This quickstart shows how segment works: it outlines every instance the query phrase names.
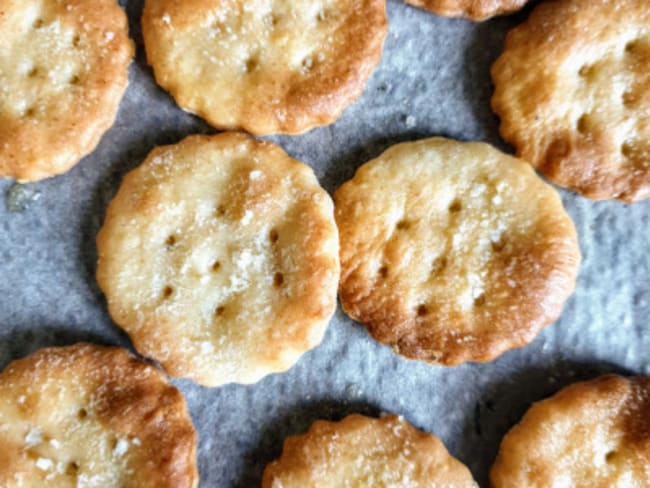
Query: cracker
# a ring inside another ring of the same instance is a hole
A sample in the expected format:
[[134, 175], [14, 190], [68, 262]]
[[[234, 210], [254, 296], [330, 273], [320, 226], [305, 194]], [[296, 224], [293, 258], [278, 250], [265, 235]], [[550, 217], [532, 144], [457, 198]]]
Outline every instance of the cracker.
[[552, 397], [533, 405], [518, 424], [505, 437], [490, 475], [493, 488], [569, 486], [576, 488], [609, 487], [629, 488], [650, 486], [650, 377], [626, 378], [614, 375], [607, 375], [591, 381], [578, 383], [568, 386]]
[[257, 141], [238, 133], [225, 133], [215, 136], [192, 136], [175, 145], [156, 148], [142, 165], [127, 175], [111, 205], [97, 240], [99, 256], [97, 276], [114, 320], [130, 335], [138, 351], [160, 362], [170, 374], [213, 386], [231, 382], [253, 383], [270, 373], [289, 369], [303, 353], [320, 343], [327, 324], [336, 307], [336, 290], [339, 276], [338, 239], [331, 200], [309, 167], [289, 157], [274, 143]]
[[127, 70], [134, 52], [133, 44], [129, 39], [126, 15], [115, 0], [3, 0], [0, 12], [0, 157], [0, 176], [26, 181], [38, 180], [65, 172], [96, 147], [101, 137], [114, 122], [120, 101], [128, 83]]
[[215, 127], [222, 129], [242, 129], [257, 135], [276, 133], [296, 134], [335, 121], [346, 107], [362, 93], [365, 83], [379, 60], [387, 29], [385, 0], [326, 0], [315, 2], [307, 0], [215, 0], [146, 0], [142, 23], [147, 56], [159, 84], [171, 93], [182, 108], [204, 118]]
[[522, 8], [526, 4], [528, 0], [405, 0], [406, 3], [428, 10], [438, 15], [452, 17], [460, 17], [467, 18], [474, 21], [481, 21], [486, 20], [494, 16], [512, 13]]
[[344, 184], [335, 194], [336, 218], [340, 233], [342, 273], [340, 291], [342, 306], [350, 317], [365, 324], [373, 337], [407, 357], [447, 365], [454, 365], [466, 361], [488, 361], [508, 349], [528, 344], [541, 328], [557, 319], [565, 301], [574, 289], [580, 254], [574, 225], [564, 210], [557, 192], [538, 178], [530, 166], [483, 143], [464, 143], [442, 138], [433, 138], [395, 146], [359, 169], [353, 179]]
[[616, 199], [633, 202], [650, 197], [650, 11], [647, 0], [568, 0], [560, 2], [544, 2], [535, 9], [528, 20], [508, 33], [503, 53], [491, 69], [496, 89], [491, 104], [501, 119], [502, 137], [514, 145], [519, 156], [537, 167], [552, 181], [592, 199]]
[[440, 440], [433, 435], [420, 431], [398, 416], [391, 415], [376, 419], [354, 414], [338, 422], [316, 421], [305, 434], [288, 438], [285, 442], [282, 456], [265, 468], [262, 484], [263, 488], [285, 488], [370, 487], [421, 488], [434, 486], [462, 488], [478, 487], [467, 468], [459, 461], [450, 455]]
[[29, 357], [11, 362], [0, 376], [0, 486], [7, 488], [30, 487], [117, 487], [193, 488], [199, 483], [196, 462], [196, 435], [183, 397], [157, 369], [133, 357], [125, 349], [101, 347], [89, 344], [78, 344], [73, 346], [41, 349]]

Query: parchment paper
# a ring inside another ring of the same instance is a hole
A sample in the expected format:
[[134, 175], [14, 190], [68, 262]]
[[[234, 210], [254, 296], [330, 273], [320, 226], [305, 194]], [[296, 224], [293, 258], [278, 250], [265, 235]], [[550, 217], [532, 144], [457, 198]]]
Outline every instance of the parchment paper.
[[[627, 206], [616, 202], [594, 203], [562, 190], [563, 201], [577, 225], [584, 257], [576, 293], [567, 305], [560, 321], [544, 330], [531, 346], [508, 353], [490, 364], [468, 364], [449, 369], [405, 360], [371, 340], [363, 328], [338, 311], [321, 346], [309, 353], [289, 373], [270, 376], [255, 385], [205, 389], [187, 381], [173, 381], [184, 392], [200, 437], [199, 464], [203, 487], [256, 487], [266, 464], [280, 454], [285, 436], [303, 432], [316, 418], [339, 419], [351, 412], [369, 413], [392, 412], [404, 415], [412, 424], [440, 436], [452, 453], [466, 463], [482, 486], [487, 486], [487, 474], [503, 435], [531, 404], [569, 383], [610, 371], [650, 374], [650, 259], [648, 238], [650, 202]], [[12, 194], [11, 205], [0, 205], [0, 367], [43, 346], [70, 344], [81, 340], [131, 347], [126, 337], [111, 321], [94, 278], [96, 255], [94, 238], [123, 174], [140, 163], [155, 145], [176, 142], [191, 133], [213, 131], [202, 121], [181, 111], [167, 94], [157, 87], [145, 60], [139, 24], [143, 0], [125, 0], [132, 34], [138, 45], [137, 57], [130, 70], [130, 84], [116, 123], [95, 152], [66, 175], [18, 189], [9, 180], [0, 180], [0, 194]], [[488, 107], [492, 89], [488, 68], [500, 52], [506, 30], [523, 19], [528, 12], [479, 24], [440, 18], [393, 0], [388, 1], [390, 29], [382, 61], [359, 101], [346, 110], [339, 122], [298, 137], [274, 137], [291, 155], [311, 165], [328, 191], [332, 192], [363, 163], [396, 142], [436, 135], [487, 141], [508, 150], [497, 136], [498, 123]]]

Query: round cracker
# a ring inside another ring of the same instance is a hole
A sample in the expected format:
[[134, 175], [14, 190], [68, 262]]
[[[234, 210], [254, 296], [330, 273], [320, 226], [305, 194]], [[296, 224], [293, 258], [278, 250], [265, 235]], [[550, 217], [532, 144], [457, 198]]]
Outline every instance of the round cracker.
[[415, 488], [436, 486], [462, 488], [478, 488], [466, 466], [450, 455], [440, 440], [435, 436], [417, 429], [404, 420], [401, 416], [391, 415], [376, 419], [354, 414], [338, 422], [316, 421], [306, 434], [287, 438], [281, 457], [266, 467], [262, 482], [262, 488], [284, 488], [371, 487], [386, 486], [404, 488]]
[[552, 397], [533, 405], [518, 424], [505, 437], [490, 475], [493, 488], [568, 486], [578, 488], [607, 487], [633, 488], [650, 486], [650, 377], [625, 378], [611, 374], [591, 381], [578, 383], [568, 386]]
[[159, 84], [171, 93], [181, 107], [204, 118], [215, 127], [223, 129], [242, 129], [257, 135], [280, 133], [296, 134], [335, 121], [346, 107], [362, 93], [365, 83], [379, 60], [387, 29], [385, 0], [328, 0], [316, 2], [309, 0], [185, 0], [146, 0], [142, 23], [147, 56]]
[[41, 179], [65, 172], [96, 147], [101, 137], [114, 122], [120, 101], [128, 84], [127, 69], [135, 50], [129, 36], [126, 16], [115, 0], [68, 0], [3, 0], [0, 15], [0, 34], [2, 38], [0, 49], [0, 176], [32, 181]]
[[508, 34], [503, 53], [491, 69], [496, 89], [492, 101], [495, 112], [501, 117], [501, 135], [516, 147], [518, 155], [538, 168], [553, 181], [593, 199], [617, 198], [627, 202], [633, 202], [650, 197], [650, 13], [647, 0], [568, 0], [560, 2], [544, 2], [535, 9], [528, 20]]
[[486, 20], [494, 16], [512, 13], [522, 8], [526, 4], [528, 0], [405, 0], [406, 3], [428, 10], [438, 15], [450, 17], [461, 17], [476, 21], [481, 21]]
[[508, 349], [528, 344], [541, 328], [557, 319], [565, 301], [574, 289], [580, 255], [575, 228], [556, 191], [542, 181], [528, 164], [504, 154], [484, 143], [462, 143], [440, 137], [394, 146], [378, 158], [362, 166], [335, 194], [336, 218], [340, 230], [342, 274], [340, 292], [343, 309], [354, 319], [366, 325], [373, 337], [394, 347], [397, 352], [407, 357], [447, 365], [454, 365], [466, 361], [488, 361]]
[[156, 148], [142, 165], [127, 175], [109, 207], [104, 225], [97, 238], [99, 257], [97, 276], [114, 320], [130, 335], [137, 350], [161, 363], [170, 374], [192, 379], [209, 387], [231, 382], [253, 383], [270, 373], [288, 370], [304, 352], [316, 346], [322, 339], [327, 324], [336, 307], [336, 289], [339, 277], [338, 238], [331, 200], [309, 167], [291, 158], [273, 143], [257, 141], [238, 133], [225, 133], [215, 136], [191, 136], [176, 145]]
[[183, 397], [159, 371], [120, 348], [110, 348], [87, 344], [78, 344], [73, 346], [41, 349], [30, 356], [10, 363], [0, 376], [0, 485], [9, 488], [46, 486], [51, 487], [117, 487], [193, 488], [199, 483], [196, 462], [196, 435]]

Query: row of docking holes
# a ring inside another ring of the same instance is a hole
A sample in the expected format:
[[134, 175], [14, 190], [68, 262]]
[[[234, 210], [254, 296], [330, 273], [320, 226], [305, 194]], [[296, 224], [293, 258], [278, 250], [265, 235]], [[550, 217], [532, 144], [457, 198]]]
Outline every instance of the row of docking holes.
[[[621, 94], [621, 102], [624, 107], [628, 109], [637, 109], [640, 101], [639, 94], [629, 88]], [[590, 120], [593, 116], [588, 113], [583, 113], [578, 119], [576, 123], [576, 128], [579, 133], [584, 134], [589, 134], [590, 130]], [[626, 56], [630, 56], [639, 55], [642, 48], [643, 39], [636, 39], [625, 44], [624, 52]], [[585, 64], [580, 67], [578, 72], [579, 76], [584, 79], [591, 78], [598, 69], [597, 65]], [[625, 141], [621, 146], [621, 152], [627, 159], [635, 159], [636, 155], [635, 145], [630, 141]]]
[[[69, 461], [67, 464], [63, 473], [68, 476], [78, 476], [81, 467], [77, 461]], [[36, 444], [27, 450], [27, 456], [33, 460], [37, 460], [41, 458], [37, 450], [39, 444]], [[79, 421], [85, 421], [90, 416], [86, 408], [82, 407], [78, 409], [76, 416]], [[109, 448], [111, 452], [115, 450], [118, 444], [118, 439], [114, 437], [109, 440]], [[41, 443], [49, 443], [53, 439], [45, 434], [41, 434]]]
[[[32, 66], [26, 73], [26, 78], [33, 80], [47, 78], [47, 69], [40, 68], [37, 66]], [[37, 112], [36, 106], [26, 107], [21, 116], [30, 118], [35, 116]], [[67, 85], [75, 86], [80, 83], [80, 78], [79, 74], [73, 74], [67, 81]], [[43, 28], [46, 23], [44, 19], [38, 18], [32, 24], [33, 29], [38, 30]], [[75, 34], [71, 39], [71, 45], [77, 47], [80, 45], [81, 39], [79, 35]]]
[[[278, 289], [282, 288], [285, 282], [284, 274], [280, 272], [276, 272], [273, 277], [273, 284], [274, 288]], [[167, 300], [171, 298], [176, 290], [170, 285], [166, 285], [162, 291], [162, 299]], [[173, 249], [177, 243], [177, 239], [172, 233], [165, 242], [165, 248], [169, 251]], [[268, 236], [269, 242], [273, 245], [277, 244], [279, 237], [278, 231], [275, 229], [271, 229]], [[221, 261], [217, 259], [210, 265], [211, 272], [218, 273], [221, 269], [222, 265]], [[224, 305], [218, 305], [215, 309], [215, 316], [221, 316], [225, 313], [226, 309]]]
[[[300, 69], [301, 73], [306, 74], [315, 68], [318, 62], [322, 62], [325, 57], [321, 54], [316, 54], [312, 53], [304, 58], [301, 63]], [[260, 60], [259, 53], [249, 55], [244, 64], [244, 72], [250, 74], [254, 72], [260, 67]], [[280, 24], [282, 17], [272, 12], [266, 15], [264, 19], [264, 23], [267, 28], [274, 29]], [[334, 16], [329, 10], [320, 10], [316, 16], [315, 19], [318, 24], [326, 22]], [[221, 29], [221, 25], [218, 21], [214, 26]]]
[[[437, 257], [433, 262], [431, 268], [431, 276], [439, 276], [448, 266], [448, 260], [446, 256], [442, 255]], [[503, 235], [498, 241], [491, 241], [491, 247], [493, 252], [500, 253], [504, 248], [507, 243]], [[448, 208], [450, 213], [458, 213], [462, 211], [463, 207], [460, 199], [455, 199]], [[430, 313], [430, 307], [426, 304], [420, 304], [416, 309], [416, 316], [423, 317]], [[390, 271], [388, 266], [384, 264], [379, 268], [378, 272], [380, 280], [384, 280], [389, 277]], [[409, 229], [412, 224], [407, 220], [401, 220], [396, 224], [396, 229], [402, 231]], [[474, 306], [479, 307], [485, 305], [485, 295], [482, 294], [474, 299]]]

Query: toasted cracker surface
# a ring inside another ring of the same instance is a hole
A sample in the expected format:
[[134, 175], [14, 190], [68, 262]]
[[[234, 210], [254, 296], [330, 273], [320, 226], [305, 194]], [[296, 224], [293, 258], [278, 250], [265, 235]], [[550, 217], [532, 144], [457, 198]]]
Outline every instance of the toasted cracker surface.
[[143, 16], [143, 33], [149, 62], [153, 66], [157, 82], [172, 94], [181, 107], [199, 115], [217, 128], [228, 129], [243, 129], [253, 134], [300, 133], [317, 126], [332, 123], [350, 103], [360, 95], [370, 74], [379, 60], [387, 28], [384, 0], [327, 0], [316, 2], [309, 0], [146, 0]]
[[120, 348], [110, 348], [78, 343], [74, 346], [42, 349], [27, 357], [10, 363], [0, 376], [0, 486], [8, 488], [50, 487], [55, 488], [91, 487], [104, 488], [119, 487], [194, 488], [199, 483], [196, 462], [196, 435], [182, 395], [159, 371]]
[[288, 438], [285, 442], [282, 456], [265, 468], [262, 484], [263, 488], [337, 488], [341, 487], [358, 488], [410, 488], [439, 487], [472, 488], [477, 487], [468, 469], [459, 461], [451, 456], [438, 438], [415, 428], [401, 417], [391, 415], [376, 419], [354, 414], [338, 422], [316, 421], [305, 434]]
[[650, 377], [626, 378], [609, 374], [591, 381], [578, 383], [568, 386], [552, 397], [533, 405], [518, 424], [507, 434], [502, 443], [499, 454], [491, 472], [491, 480], [493, 488], [568, 486], [579, 488], [638, 488], [650, 486]]
[[404, 0], [408, 3], [414, 6], [426, 9], [438, 15], [453, 17], [461, 17], [476, 21], [482, 21], [497, 15], [501, 15], [514, 12], [522, 8], [528, 0]]
[[558, 319], [565, 301], [573, 291], [580, 257], [574, 225], [564, 209], [557, 193], [537, 176], [529, 165], [482, 143], [462, 143], [440, 137], [394, 146], [378, 158], [364, 165], [335, 193], [336, 217], [340, 232], [342, 273], [339, 291], [343, 308], [352, 318], [366, 325], [374, 338], [395, 348], [396, 352], [408, 357], [452, 366], [465, 361], [487, 361], [509, 349], [529, 343], [541, 328]]
[[238, 133], [226, 133], [215, 136], [192, 136], [175, 145], [156, 148], [142, 165], [126, 176], [115, 199], [110, 204], [103, 227], [97, 238], [99, 257], [97, 278], [106, 295], [111, 316], [131, 337], [138, 351], [159, 361], [172, 375], [190, 378], [209, 387], [231, 382], [252, 383], [273, 372], [284, 371], [293, 365], [303, 353], [319, 344], [336, 305], [336, 289], [339, 276], [338, 239], [331, 198], [320, 186], [311, 168], [289, 157], [274, 143], [257, 141]]
[[24, 180], [38, 180], [65, 172], [96, 147], [101, 137], [114, 121], [120, 101], [128, 83], [127, 71], [134, 49], [128, 34], [127, 17], [115, 0], [4, 0], [0, 9], [0, 159], [0, 176]]
[[553, 181], [593, 199], [617, 199], [632, 202], [650, 197], [650, 10], [646, 0], [565, 0], [541, 3], [533, 12], [528, 20], [508, 33], [503, 53], [491, 69], [496, 89], [491, 104], [501, 119], [500, 131], [504, 138], [516, 147], [518, 155], [538, 168]]

